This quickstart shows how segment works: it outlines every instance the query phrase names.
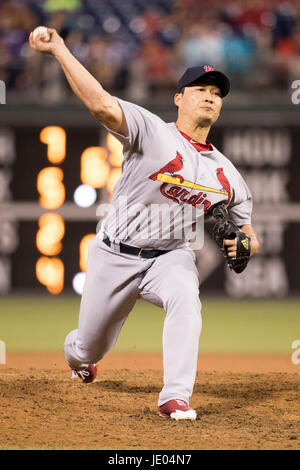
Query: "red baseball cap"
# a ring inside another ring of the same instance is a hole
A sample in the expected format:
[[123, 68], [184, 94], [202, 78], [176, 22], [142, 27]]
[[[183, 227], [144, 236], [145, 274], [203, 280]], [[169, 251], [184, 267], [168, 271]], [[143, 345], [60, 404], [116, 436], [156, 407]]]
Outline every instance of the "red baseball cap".
[[208, 65], [203, 66], [197, 66], [188, 68], [179, 80], [177, 86], [176, 92], [179, 93], [183, 88], [188, 86], [192, 86], [194, 82], [198, 81], [201, 77], [210, 78], [220, 90], [223, 98], [229, 93], [230, 87], [230, 82], [227, 76], [221, 72], [214, 70], [214, 68]]

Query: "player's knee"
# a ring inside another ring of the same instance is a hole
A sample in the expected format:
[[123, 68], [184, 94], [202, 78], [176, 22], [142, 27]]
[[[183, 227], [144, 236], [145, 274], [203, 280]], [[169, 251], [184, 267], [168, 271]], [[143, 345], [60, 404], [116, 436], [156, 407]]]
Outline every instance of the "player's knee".
[[175, 325], [177, 321], [182, 327], [182, 334], [188, 334], [190, 338], [197, 338], [201, 334], [202, 326], [201, 303], [198, 296], [192, 296], [183, 302], [176, 302], [176, 299], [172, 299], [167, 302], [165, 308], [167, 318]]
[[196, 329], [202, 328], [201, 307], [202, 307], [199, 295], [199, 288], [196, 286], [190, 286], [187, 288], [182, 290], [181, 291], [179, 287], [172, 292], [169, 293], [164, 300], [164, 307], [166, 312], [175, 314], [184, 315], [187, 322], [195, 324]]
[[102, 356], [99, 350], [99, 342], [95, 341], [83, 342], [78, 335], [78, 330], [73, 330], [67, 335], [64, 346], [65, 354], [68, 361], [69, 357], [72, 361], [76, 360], [78, 363], [86, 364], [87, 363], [94, 363], [101, 359]]

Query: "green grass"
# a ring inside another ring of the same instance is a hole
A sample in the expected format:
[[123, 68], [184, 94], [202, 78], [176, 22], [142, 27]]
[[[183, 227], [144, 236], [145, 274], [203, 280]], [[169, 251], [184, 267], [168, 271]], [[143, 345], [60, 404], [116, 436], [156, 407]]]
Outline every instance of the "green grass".
[[[282, 353], [291, 354], [291, 344], [296, 339], [300, 339], [300, 299], [288, 300], [260, 301], [202, 298], [203, 309], [202, 310], [203, 326], [200, 342], [200, 352], [273, 353]], [[80, 298], [76, 296], [31, 296], [9, 296], [0, 298], [0, 339], [6, 343], [7, 350], [62, 350], [64, 339], [69, 331], [77, 327]], [[139, 301], [127, 319], [114, 349], [121, 351], [161, 351], [163, 345], [161, 340], [164, 316], [163, 310], [143, 301]]]

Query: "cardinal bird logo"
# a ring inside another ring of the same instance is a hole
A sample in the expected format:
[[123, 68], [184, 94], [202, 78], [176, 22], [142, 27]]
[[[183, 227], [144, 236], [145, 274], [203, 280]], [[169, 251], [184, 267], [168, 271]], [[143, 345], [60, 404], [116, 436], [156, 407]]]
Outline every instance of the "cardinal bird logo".
[[183, 164], [184, 160], [183, 156], [177, 151], [176, 157], [172, 160], [169, 162], [158, 171], [150, 176], [148, 177], [154, 181], [158, 179], [157, 178], [158, 174], [163, 173], [170, 173], [173, 175], [177, 172], [181, 170], [183, 168]]
[[228, 205], [230, 201], [232, 196], [231, 193], [231, 188], [230, 184], [228, 180], [224, 174], [223, 168], [217, 168], [216, 170], [216, 174], [219, 181], [222, 186], [222, 187], [228, 194], [228, 198], [226, 202], [227, 206]]

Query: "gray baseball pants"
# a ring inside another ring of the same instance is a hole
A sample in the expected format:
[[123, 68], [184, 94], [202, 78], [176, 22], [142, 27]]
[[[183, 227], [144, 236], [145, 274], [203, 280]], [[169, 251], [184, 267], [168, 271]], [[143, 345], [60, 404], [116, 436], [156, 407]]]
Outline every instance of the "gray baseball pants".
[[164, 308], [166, 312], [163, 331], [163, 351], [164, 385], [157, 401], [159, 406], [172, 399], [179, 398], [189, 403], [196, 376], [199, 339], [202, 325], [201, 314], [201, 303], [199, 297], [199, 279], [193, 251], [183, 249], [176, 249], [155, 258], [147, 259], [137, 256], [120, 253], [116, 244], [108, 248], [99, 237], [95, 236], [89, 249], [87, 273], [80, 308], [78, 329], [71, 331], [66, 337], [64, 347], [66, 359], [72, 369], [80, 369], [91, 363], [97, 363], [115, 344], [123, 324], [139, 297]]

